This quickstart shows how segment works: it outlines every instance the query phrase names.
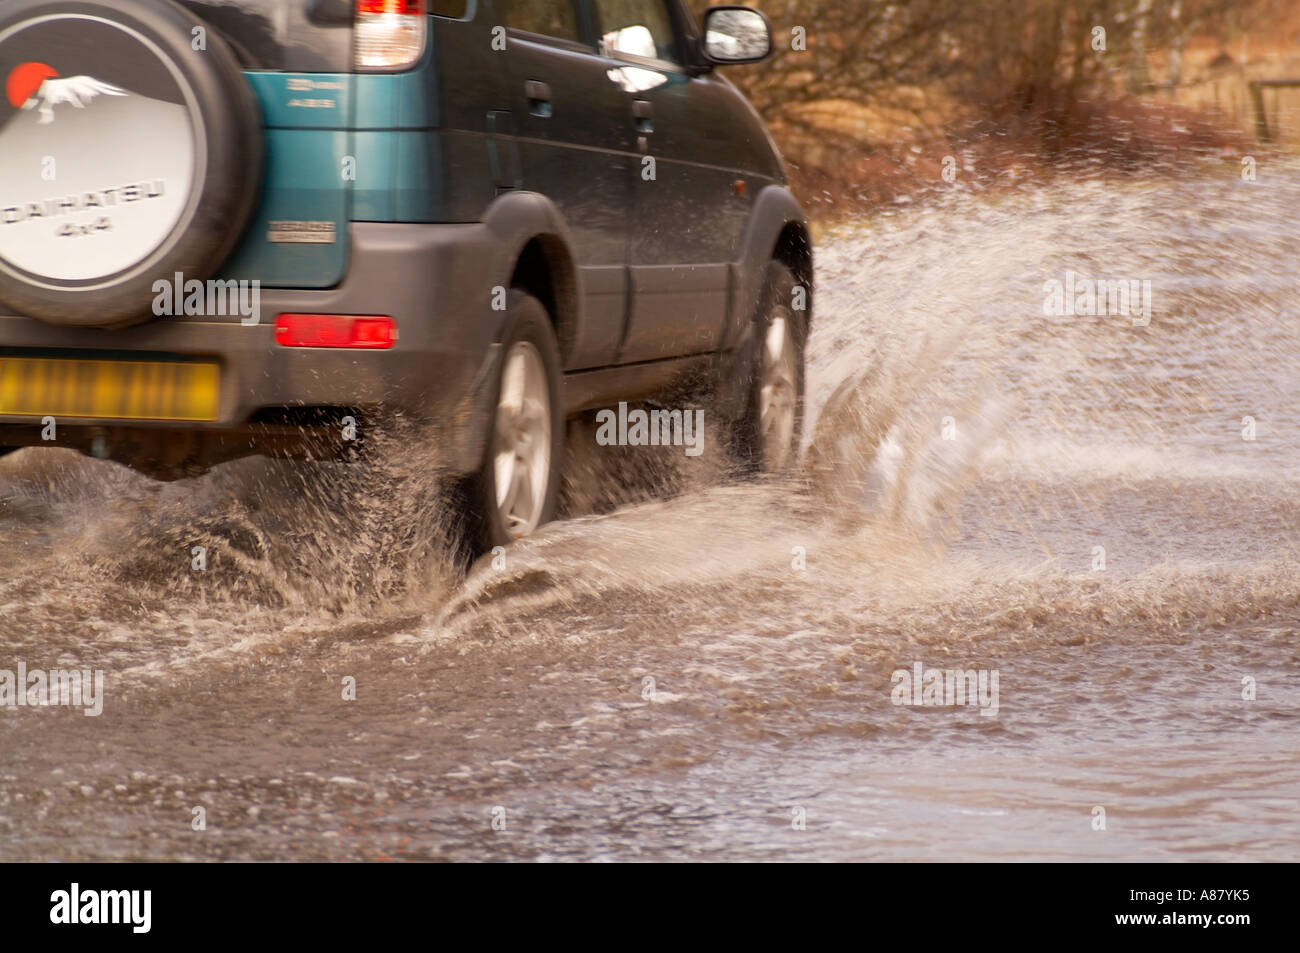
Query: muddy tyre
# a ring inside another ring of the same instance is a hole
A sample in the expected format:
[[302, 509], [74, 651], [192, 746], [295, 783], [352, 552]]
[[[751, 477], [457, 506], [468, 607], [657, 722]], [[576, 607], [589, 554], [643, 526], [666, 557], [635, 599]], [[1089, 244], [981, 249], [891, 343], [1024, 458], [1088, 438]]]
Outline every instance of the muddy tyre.
[[754, 320], [753, 334], [746, 361], [746, 403], [734, 429], [733, 445], [742, 471], [750, 473], [778, 473], [788, 471], [796, 463], [803, 422], [805, 365], [804, 354], [807, 331], [806, 301], [796, 301], [798, 281], [792, 271], [781, 262], [773, 261], [768, 264], [764, 285]]
[[564, 435], [560, 360], [556, 337], [545, 308], [537, 299], [519, 290], [511, 290], [508, 299], [506, 328], [501, 343], [501, 358], [488, 405], [493, 415], [488, 427], [484, 460], [478, 473], [470, 480], [466, 489], [468, 541], [476, 555], [528, 535], [553, 518], [560, 484]]

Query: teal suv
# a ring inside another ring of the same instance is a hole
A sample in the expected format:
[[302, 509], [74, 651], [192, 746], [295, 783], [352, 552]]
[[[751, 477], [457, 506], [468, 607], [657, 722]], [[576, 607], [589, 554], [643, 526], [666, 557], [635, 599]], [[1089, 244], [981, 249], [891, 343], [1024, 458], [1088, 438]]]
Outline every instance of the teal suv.
[[688, 380], [709, 383], [741, 464], [756, 470], [784, 468], [798, 447], [813, 280], [809, 230], [763, 122], [718, 66], [761, 61], [771, 53], [771, 31], [762, 13], [741, 6], [714, 6], [698, 18], [678, 0], [4, 0], [0, 19], [0, 450], [59, 445], [123, 463], [158, 478], [177, 478], [250, 453], [326, 458], [348, 451], [358, 421], [392, 411], [427, 428], [466, 487], [479, 545], [497, 545], [528, 534], [553, 515], [567, 420], [624, 402], [663, 400]]

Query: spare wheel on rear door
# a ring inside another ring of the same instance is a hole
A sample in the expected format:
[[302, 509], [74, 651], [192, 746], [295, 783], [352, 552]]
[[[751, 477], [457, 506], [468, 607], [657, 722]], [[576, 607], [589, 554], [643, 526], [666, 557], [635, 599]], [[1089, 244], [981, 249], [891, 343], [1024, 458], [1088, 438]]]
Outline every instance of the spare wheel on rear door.
[[154, 282], [210, 278], [230, 253], [257, 202], [262, 165], [260, 109], [232, 51], [213, 30], [171, 0], [3, 0], [0, 17], [0, 301], [18, 312], [58, 324], [114, 328], [153, 318]]

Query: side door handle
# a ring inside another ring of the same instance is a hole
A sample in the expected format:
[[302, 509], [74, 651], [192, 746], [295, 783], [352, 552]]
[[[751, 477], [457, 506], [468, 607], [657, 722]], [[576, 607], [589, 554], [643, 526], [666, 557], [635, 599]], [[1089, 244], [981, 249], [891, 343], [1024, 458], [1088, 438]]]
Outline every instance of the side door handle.
[[529, 111], [531, 115], [544, 118], [550, 117], [553, 111], [551, 102], [552, 94], [549, 84], [536, 80], [527, 80], [524, 85], [524, 89], [529, 105]]
[[632, 109], [638, 132], [643, 134], [652, 133], [654, 128], [653, 121], [654, 107], [651, 101], [641, 99], [633, 100]]

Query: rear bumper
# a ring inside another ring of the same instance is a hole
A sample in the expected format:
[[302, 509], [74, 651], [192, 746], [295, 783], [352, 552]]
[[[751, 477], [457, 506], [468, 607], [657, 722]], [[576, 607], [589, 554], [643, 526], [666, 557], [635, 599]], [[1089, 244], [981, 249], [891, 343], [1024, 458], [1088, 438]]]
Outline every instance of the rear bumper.
[[[136, 327], [116, 330], [58, 327], [26, 317], [0, 314], [0, 349], [10, 353], [115, 357], [147, 355], [213, 359], [221, 366], [220, 410], [216, 421], [187, 424], [59, 418], [58, 425], [72, 432], [177, 431], [241, 432], [272, 409], [303, 407], [392, 410], [438, 423], [456, 423], [451, 464], [468, 472], [480, 457], [482, 421], [473, 408], [483, 382], [490, 379], [501, 315], [490, 310], [491, 282], [501, 250], [486, 226], [353, 223], [351, 227], [351, 258], [345, 283], [334, 289], [315, 291], [262, 289], [258, 324], [245, 326], [238, 317], [164, 317]], [[274, 317], [283, 312], [390, 315], [397, 321], [398, 341], [386, 350], [281, 347], [273, 340]], [[30, 444], [37, 418], [0, 415], [0, 446]]]

